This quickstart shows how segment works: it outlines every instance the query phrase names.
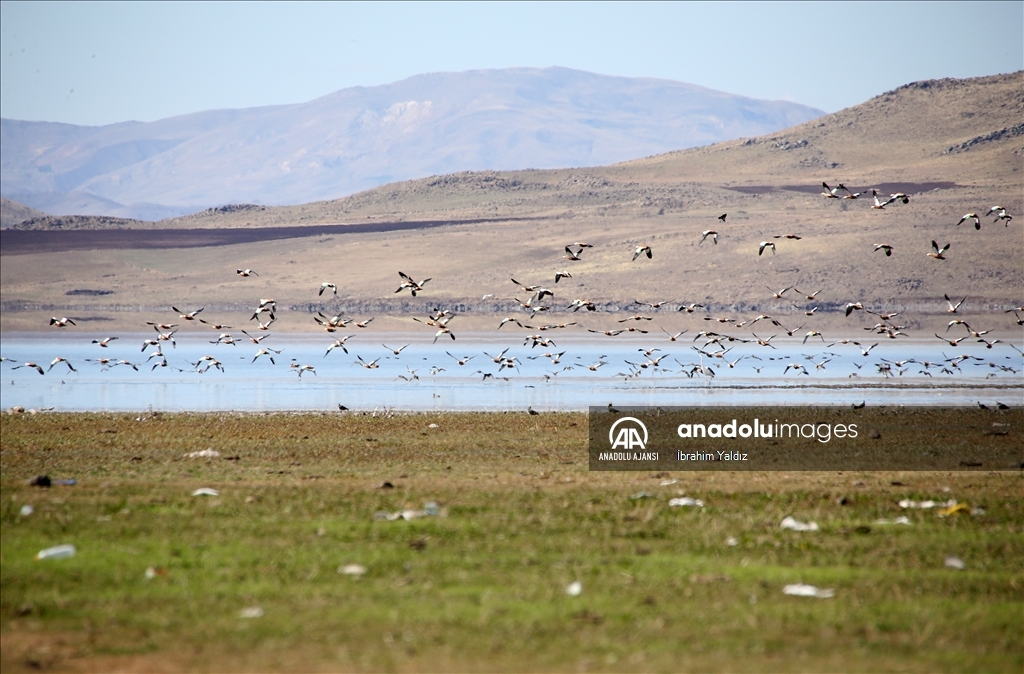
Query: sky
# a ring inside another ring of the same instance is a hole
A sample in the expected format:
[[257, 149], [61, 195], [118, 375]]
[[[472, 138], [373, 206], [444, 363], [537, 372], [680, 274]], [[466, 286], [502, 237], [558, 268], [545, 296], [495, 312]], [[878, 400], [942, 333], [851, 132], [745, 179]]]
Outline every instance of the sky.
[[198, 3], [97, 3], [1, 2], [0, 7], [0, 116], [15, 119], [101, 125], [131, 120], [148, 121], [204, 110], [305, 102], [346, 87], [382, 85], [427, 72], [560, 66], [609, 75], [671, 79], [756, 98], [790, 100], [833, 112], [915, 80], [947, 77], [971, 77], [1024, 70], [1024, 2], [732, 3]]

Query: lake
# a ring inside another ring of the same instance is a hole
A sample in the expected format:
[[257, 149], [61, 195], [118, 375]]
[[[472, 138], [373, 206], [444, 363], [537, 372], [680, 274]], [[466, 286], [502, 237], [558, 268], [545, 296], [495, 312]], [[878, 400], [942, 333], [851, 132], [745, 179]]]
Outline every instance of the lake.
[[[168, 367], [151, 368], [159, 359], [146, 360], [155, 348], [140, 349], [154, 333], [122, 334], [105, 349], [89, 342], [108, 335], [85, 332], [5, 334], [2, 339], [3, 362], [2, 407], [51, 408], [60, 411], [337, 411], [339, 404], [354, 410], [526, 410], [582, 410], [595, 405], [848, 405], [852, 403], [961, 406], [1000, 401], [1014, 406], [1024, 403], [1022, 356], [1007, 343], [986, 346], [964, 342], [954, 349], [940, 340], [860, 340], [865, 347], [880, 342], [866, 357], [852, 344], [801, 343], [801, 339], [773, 340], [774, 349], [738, 342], [721, 358], [698, 354], [688, 334], [671, 343], [664, 334], [601, 336], [578, 332], [547, 331], [557, 346], [530, 348], [517, 333], [460, 333], [456, 341], [444, 338], [432, 344], [432, 333], [374, 333], [356, 329], [334, 335], [353, 335], [347, 342], [348, 355], [338, 347], [325, 354], [335, 336], [273, 333], [258, 346], [245, 339], [235, 345], [211, 344], [217, 333], [185, 328], [175, 335], [177, 346], [163, 345]], [[13, 368], [31, 360], [46, 369], [57, 355], [70, 360], [77, 372], [59, 363], [43, 376], [30, 367]], [[222, 362], [223, 372], [213, 366], [200, 374], [192, 364], [207, 354]], [[500, 369], [492, 358], [506, 348], [505, 357], [515, 357], [518, 367]], [[138, 366], [104, 366], [86, 359], [124, 359]], [[713, 369], [714, 378], [684, 372], [702, 362]], [[262, 346], [280, 350], [273, 365], [266, 356], [252, 360]], [[636, 367], [649, 359], [642, 351], [655, 348], [650, 357], [661, 359], [658, 366]], [[557, 365], [541, 354], [564, 352]], [[376, 362], [377, 369], [362, 368], [356, 358]], [[300, 375], [291, 363], [315, 367]], [[948, 359], [970, 356], [953, 366]], [[929, 367], [901, 361], [933, 362]], [[801, 363], [809, 374], [789, 367]], [[455, 358], [472, 358], [460, 367]], [[889, 376], [878, 370], [888, 364]], [[605, 361], [593, 371], [587, 367]], [[722, 350], [713, 344], [706, 351]]]

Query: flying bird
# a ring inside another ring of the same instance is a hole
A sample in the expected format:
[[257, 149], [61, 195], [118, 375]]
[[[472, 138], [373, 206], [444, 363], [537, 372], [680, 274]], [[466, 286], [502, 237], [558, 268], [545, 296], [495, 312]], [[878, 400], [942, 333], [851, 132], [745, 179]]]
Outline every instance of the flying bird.
[[336, 284], [329, 282], [323, 282], [320, 286], [318, 296], [322, 296], [326, 289], [332, 289], [334, 295], [337, 295], [337, 288]]
[[196, 320], [197, 315], [205, 309], [203, 308], [190, 312], [184, 312], [177, 308], [172, 305], [172, 310], [178, 313], [180, 318], [184, 320]]
[[727, 217], [727, 213], [723, 213], [717, 218], [720, 222], [725, 223]]
[[947, 302], [948, 306], [947, 313], [955, 314], [960, 307], [966, 300], [966, 296], [958, 302], [954, 304], [947, 294], [944, 294], [944, 298]]
[[60, 363], [64, 363], [69, 369], [69, 371], [78, 372], [73, 366], [66, 358], [62, 357], [57, 357], [52, 360], [47, 371], [48, 372], [55, 366]]
[[950, 247], [949, 243], [945, 244], [941, 249], [936, 242], [937, 241], [932, 240], [931, 245], [933, 250], [927, 253], [928, 256], [939, 260], [946, 260], [944, 254]]
[[762, 241], [759, 245], [759, 250], [758, 255], [761, 256], [766, 248], [770, 247], [774, 256], [776, 253], [776, 246], [774, 242]]
[[564, 258], [571, 261], [577, 261], [581, 260], [580, 254], [581, 254], [584, 248], [580, 248], [577, 252], [573, 252], [569, 246], [565, 246], [564, 250], [565, 250]]
[[646, 254], [647, 258], [650, 259], [652, 258], [652, 251], [650, 246], [644, 245], [640, 245], [635, 248], [634, 254], [632, 260], [634, 261], [642, 254]]
[[250, 269], [236, 269], [236, 275], [243, 277], [247, 277], [251, 275], [254, 276], [260, 276], [256, 272]]
[[879, 244], [875, 243], [874, 246], [874, 251], [872, 252], [876, 252], [882, 249], [887, 257], [891, 257], [893, 248], [890, 244]]
[[431, 278], [426, 278], [421, 282], [417, 282], [405, 273], [399, 271], [398, 273], [404, 280], [395, 292], [396, 293], [400, 292], [405, 289], [409, 289], [413, 297], [415, 297], [418, 291], [423, 290], [422, 286], [431, 280]]
[[72, 325], [76, 325], [74, 321], [68, 318], [64, 317], [62, 318], [52, 317], [49, 322], [49, 325], [61, 328], [65, 328], [68, 324]]
[[556, 272], [555, 277], [555, 283], [557, 284], [561, 278], [572, 278], [572, 275], [568, 271]]
[[980, 219], [976, 213], [972, 212], [964, 215], [956, 225], [958, 226], [969, 220], [974, 220], [974, 225], [976, 230], [980, 230]]
[[709, 236], [711, 236], [713, 240], [713, 243], [717, 245], [718, 241], [718, 232], [714, 230], [708, 230], [702, 231], [702, 236], [698, 244], [700, 244]]

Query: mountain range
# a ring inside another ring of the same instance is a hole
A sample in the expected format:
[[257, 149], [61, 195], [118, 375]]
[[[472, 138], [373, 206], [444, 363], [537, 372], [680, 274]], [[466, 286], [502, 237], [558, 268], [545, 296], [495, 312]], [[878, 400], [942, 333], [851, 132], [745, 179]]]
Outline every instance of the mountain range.
[[424, 74], [387, 85], [344, 89], [306, 103], [233, 110], [206, 111], [146, 123], [129, 122], [97, 127], [3, 119], [0, 124], [3, 149], [0, 191], [4, 197], [54, 215], [100, 215], [158, 220], [225, 204], [291, 205], [341, 197], [388, 183], [467, 170], [554, 168], [602, 165], [779, 130], [824, 115], [823, 111], [791, 102], [758, 100], [675, 81], [646, 78], [613, 77], [558, 67]]

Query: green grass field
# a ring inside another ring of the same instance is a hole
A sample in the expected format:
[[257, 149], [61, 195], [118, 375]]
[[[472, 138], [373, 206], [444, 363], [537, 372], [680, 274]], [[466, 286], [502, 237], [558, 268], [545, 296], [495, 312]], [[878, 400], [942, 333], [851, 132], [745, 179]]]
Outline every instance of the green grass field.
[[[586, 414], [406, 414], [388, 418], [353, 415], [4, 415], [0, 424], [0, 654], [4, 673], [43, 669], [66, 671], [879, 671], [1022, 671], [1024, 667], [1024, 480], [1019, 473], [595, 473], [587, 471]], [[957, 500], [984, 514], [899, 509], [901, 498]], [[440, 514], [406, 521], [375, 519], [377, 513], [421, 508], [433, 500]], [[802, 582], [835, 590], [831, 599], [786, 596], [784, 585]], [[71, 559], [35, 560], [38, 550], [67, 542], [78, 547]], [[77, 479], [76, 486], [29, 487], [26, 481], [38, 474]], [[778, 523], [788, 515], [820, 524], [818, 532], [783, 531]], [[704, 508], [669, 507], [667, 500], [682, 493], [705, 501]], [[211, 447], [221, 458], [186, 458], [184, 454]], [[346, 563], [365, 566], [362, 577], [337, 572]], [[946, 556], [962, 558], [965, 570], [946, 568]], [[190, 495], [201, 486], [220, 490], [217, 497]], [[875, 522], [907, 515], [911, 526]], [[243, 609], [261, 607], [262, 617], [242, 618]], [[583, 585], [578, 597], [564, 591], [575, 580]]]

